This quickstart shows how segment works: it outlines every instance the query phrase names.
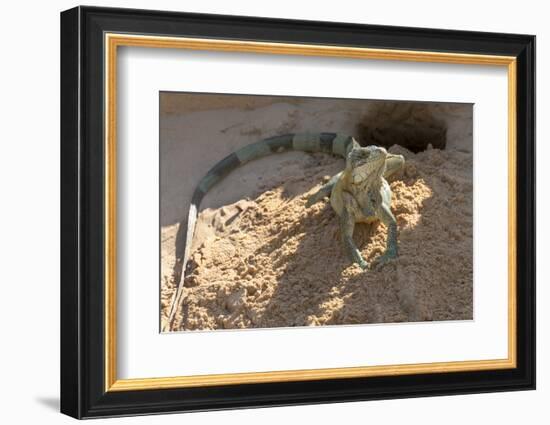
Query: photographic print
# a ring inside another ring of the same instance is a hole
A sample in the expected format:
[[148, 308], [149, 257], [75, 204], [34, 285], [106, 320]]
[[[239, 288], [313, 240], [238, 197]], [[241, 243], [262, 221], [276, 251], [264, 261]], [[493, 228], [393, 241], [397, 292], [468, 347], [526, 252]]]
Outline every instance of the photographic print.
[[160, 280], [161, 328], [164, 332], [434, 321], [473, 320], [473, 105], [457, 103], [198, 93], [160, 92], [160, 219], [161, 273]]

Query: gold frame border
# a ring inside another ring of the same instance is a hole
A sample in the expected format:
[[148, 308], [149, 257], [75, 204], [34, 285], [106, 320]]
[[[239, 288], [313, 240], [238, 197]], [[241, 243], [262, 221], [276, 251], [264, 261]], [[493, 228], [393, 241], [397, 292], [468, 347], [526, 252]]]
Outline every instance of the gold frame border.
[[[516, 307], [516, 255], [517, 251], [516, 216], [516, 57], [505, 56], [383, 49], [281, 43], [153, 36], [105, 33], [105, 186], [105, 377], [105, 391], [126, 391], [243, 384], [365, 377], [489, 370], [515, 368], [517, 364], [516, 342], [517, 334]], [[277, 54], [421, 62], [505, 66], [508, 72], [508, 319], [508, 358], [502, 359], [354, 367], [202, 375], [157, 378], [117, 379], [116, 366], [116, 220], [116, 147], [117, 49], [122, 46]]]

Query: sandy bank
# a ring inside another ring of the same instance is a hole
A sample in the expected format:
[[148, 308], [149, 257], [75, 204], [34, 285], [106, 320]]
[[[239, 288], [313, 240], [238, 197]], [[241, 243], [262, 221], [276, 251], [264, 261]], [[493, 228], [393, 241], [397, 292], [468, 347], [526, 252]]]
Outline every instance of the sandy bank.
[[[442, 151], [435, 149], [415, 154], [394, 146], [393, 152], [405, 153], [407, 164], [405, 172], [391, 183], [394, 196], [392, 209], [398, 221], [400, 257], [379, 269], [364, 271], [350, 263], [341, 245], [338, 221], [328, 202], [322, 202], [309, 208], [304, 207], [306, 198], [323, 180], [341, 170], [344, 162], [327, 155], [292, 153], [279, 156], [275, 162], [285, 172], [260, 184], [261, 193], [252, 199], [245, 199], [217, 208], [210, 208], [201, 212], [192, 254], [193, 273], [187, 278], [183, 304], [177, 313], [176, 322], [180, 330], [278, 327], [439, 320], [463, 320], [472, 318], [472, 152], [452, 148]], [[176, 225], [162, 227], [162, 320], [166, 319], [168, 304], [175, 287], [172, 271], [175, 259]], [[381, 225], [358, 225], [355, 237], [366, 259], [371, 260], [381, 254], [385, 246], [386, 228]]]

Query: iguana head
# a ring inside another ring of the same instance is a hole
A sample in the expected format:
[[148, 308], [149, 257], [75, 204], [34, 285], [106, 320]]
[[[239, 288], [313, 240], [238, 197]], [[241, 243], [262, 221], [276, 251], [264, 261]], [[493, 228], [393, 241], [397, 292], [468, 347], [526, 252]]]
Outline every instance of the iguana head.
[[350, 151], [347, 157], [347, 167], [350, 172], [353, 183], [357, 184], [374, 177], [382, 176], [384, 172], [386, 164], [387, 152], [384, 148], [376, 146], [368, 146], [366, 147], [356, 147]]

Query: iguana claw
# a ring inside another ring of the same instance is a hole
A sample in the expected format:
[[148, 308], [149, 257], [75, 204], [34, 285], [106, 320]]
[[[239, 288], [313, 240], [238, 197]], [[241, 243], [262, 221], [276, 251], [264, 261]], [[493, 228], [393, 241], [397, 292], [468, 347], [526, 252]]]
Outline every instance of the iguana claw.
[[397, 254], [392, 253], [390, 252], [386, 252], [374, 260], [372, 264], [372, 268], [374, 269], [378, 269], [380, 268], [392, 260], [396, 258], [397, 258]]
[[370, 267], [369, 263], [362, 259], [361, 260], [361, 261], [356, 263], [362, 268], [360, 269], [366, 270], [370, 268]]
[[319, 196], [319, 192], [316, 192], [316, 193], [308, 197], [307, 201], [306, 202], [306, 207], [308, 208], [315, 204], [321, 200], [322, 196]]

